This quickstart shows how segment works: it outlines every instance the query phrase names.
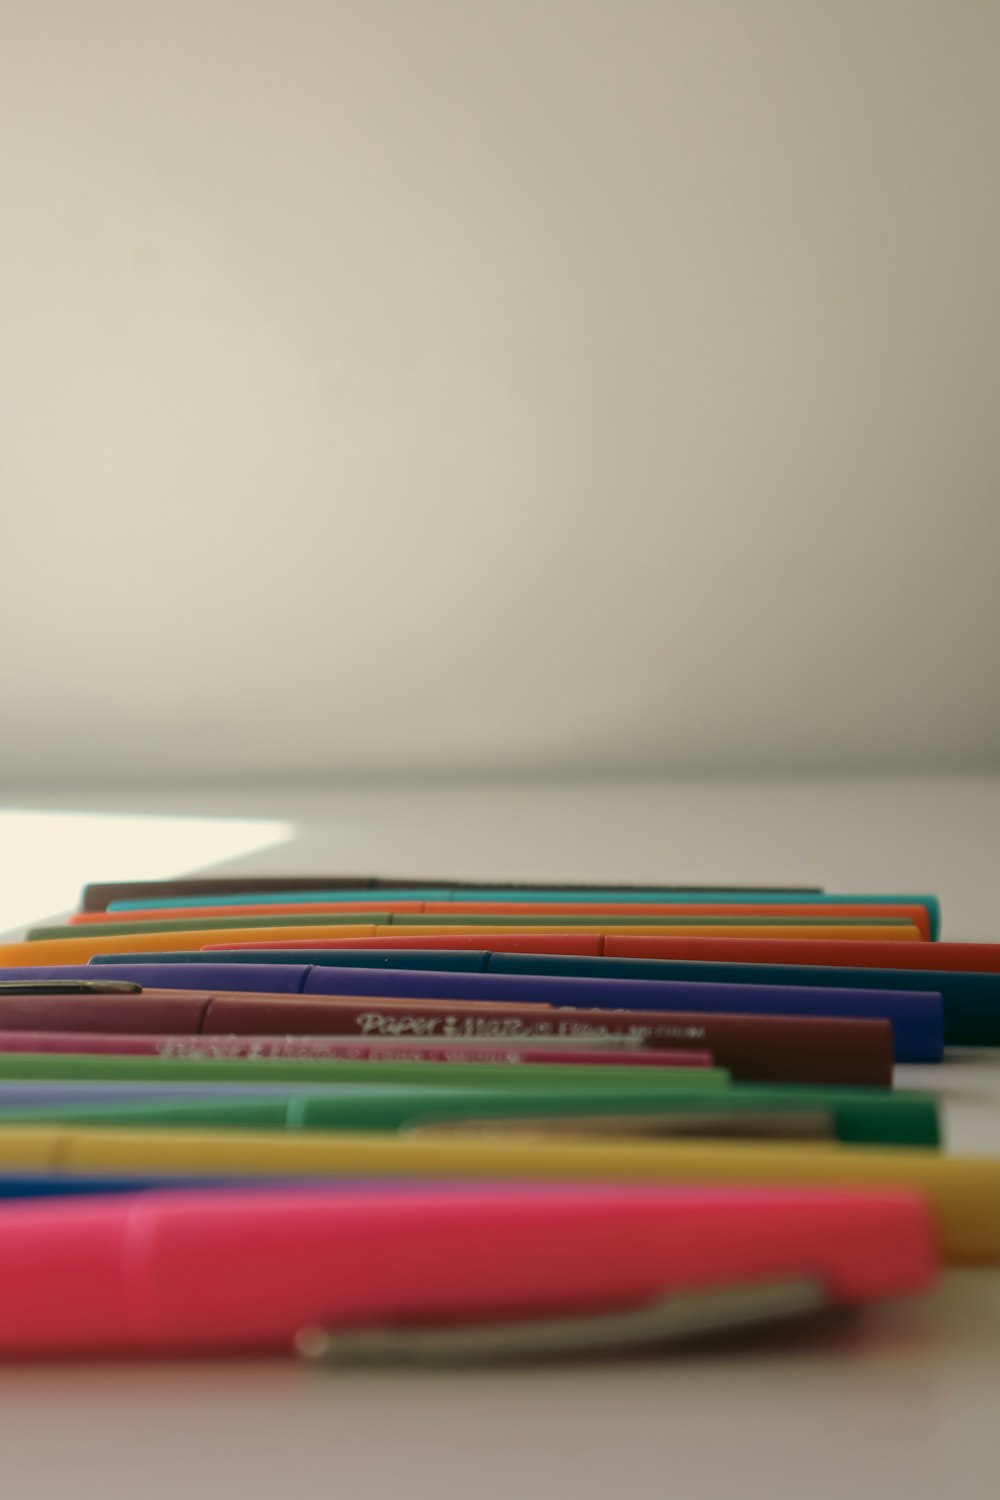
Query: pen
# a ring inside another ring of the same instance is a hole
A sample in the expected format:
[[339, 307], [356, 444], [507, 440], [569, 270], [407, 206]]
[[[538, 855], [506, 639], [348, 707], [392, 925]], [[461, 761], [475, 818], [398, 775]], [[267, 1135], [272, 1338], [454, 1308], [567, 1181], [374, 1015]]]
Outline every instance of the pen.
[[[153, 1080], [126, 1082], [97, 1078], [42, 1080], [33, 1078], [28, 1080], [9, 1079], [0, 1081], [0, 1122], [9, 1122], [19, 1111], [82, 1105], [109, 1105], [189, 1102], [258, 1100], [271, 1101], [281, 1096], [288, 1100], [294, 1092], [321, 1093], [325, 1096], [352, 1097], [357, 1093], [356, 1085], [339, 1083], [294, 1085], [286, 1082], [245, 1084], [235, 1081], [202, 1082]], [[368, 1097], [391, 1095], [395, 1098], [418, 1095], [421, 1100], [439, 1092], [434, 1086], [416, 1085], [410, 1089], [390, 1084], [369, 1086]]]
[[704, 984], [628, 978], [582, 979], [495, 972], [490, 952], [462, 953], [460, 957], [477, 971], [337, 967], [333, 952], [274, 952], [190, 954], [191, 963], [178, 954], [136, 956], [134, 962], [95, 964], [70, 969], [0, 970], [0, 978], [50, 977], [132, 978], [147, 986], [274, 991], [283, 989], [290, 993], [376, 995], [381, 997], [480, 1000], [520, 1003], [541, 1001], [572, 1006], [754, 1015], [817, 1016], [890, 1020], [896, 1061], [937, 1062], [943, 1057], [943, 1016], [940, 996], [931, 991], [874, 989]]
[[843, 919], [823, 910], [807, 915], [777, 916], [752, 911], [741, 915], [628, 915], [615, 910], [584, 915], [483, 913], [461, 912], [454, 914], [407, 912], [281, 912], [276, 916], [248, 916], [245, 909], [240, 915], [146, 916], [140, 912], [112, 913], [99, 921], [69, 922], [28, 929], [26, 942], [50, 942], [65, 938], [84, 938], [100, 931], [115, 939], [135, 933], [226, 932], [255, 932], [262, 927], [298, 929], [350, 929], [371, 922], [376, 936], [394, 933], [479, 932], [540, 932], [627, 933], [665, 935], [669, 933], [723, 935], [732, 931], [782, 935], [801, 932], [822, 936], [855, 930], [906, 937], [907, 941], [922, 942], [927, 938], [927, 918], [922, 925], [911, 916], [889, 915], [870, 916], [870, 910]]
[[769, 936], [749, 935], [730, 946], [709, 936], [631, 934], [626, 937], [611, 934], [605, 943], [605, 954], [610, 957], [659, 957], [698, 958], [752, 962], [829, 964], [874, 968], [907, 968], [940, 971], [1000, 972], [1000, 943], [967, 942], [907, 943], [905, 958], [896, 942], [834, 943], [817, 938], [801, 946]]
[[[932, 1098], [911, 1093], [744, 1086], [728, 1091], [661, 1089], [633, 1085], [598, 1089], [585, 1085], [546, 1092], [493, 1085], [481, 1088], [432, 1088], [422, 1083], [390, 1091], [376, 1086], [366, 1092], [361, 1079], [355, 1091], [341, 1094], [297, 1088], [266, 1093], [142, 1099], [55, 1099], [25, 1102], [6, 1100], [0, 1118], [3, 1128], [36, 1122], [103, 1126], [263, 1130], [410, 1131], [475, 1127], [503, 1133], [513, 1128], [547, 1134], [555, 1128], [578, 1135], [613, 1133], [641, 1137], [721, 1137], [843, 1141], [869, 1145], [936, 1148], [940, 1143], [937, 1109]], [[194, 1064], [160, 1057], [154, 1067], [102, 1069], [104, 1059], [86, 1058], [99, 1066], [79, 1070], [79, 1076], [113, 1079], [239, 1081], [240, 1072], [252, 1067], [251, 1080], [261, 1082], [273, 1064], [199, 1058]], [[152, 1060], [115, 1058], [115, 1063]]]
[[649, 891], [672, 900], [674, 893], [717, 894], [758, 896], [807, 897], [823, 894], [820, 886], [681, 883], [677, 885], [589, 884], [501, 882], [492, 885], [482, 882], [362, 876], [228, 876], [192, 877], [157, 881], [92, 882], [84, 887], [81, 904], [84, 910], [106, 910], [109, 905], [148, 901], [164, 904], [183, 898], [211, 899], [220, 895], [227, 898], [273, 893], [296, 896], [318, 892], [348, 899], [364, 899], [376, 892], [380, 899], [397, 889], [404, 898], [434, 891], [434, 899], [445, 899], [450, 890], [504, 892], [516, 893], [517, 900], [539, 891], [544, 899], [553, 891], [587, 899], [613, 895], [625, 900], [646, 899]]
[[394, 1042], [314, 1038], [270, 1039], [252, 1035], [208, 1038], [200, 1036], [52, 1031], [0, 1031], [0, 1054], [18, 1052], [83, 1054], [98, 1053], [188, 1057], [244, 1057], [325, 1058], [344, 1061], [466, 1063], [502, 1064], [507, 1066], [549, 1064], [558, 1065], [665, 1067], [712, 1067], [713, 1060], [710, 1052], [674, 1051], [638, 1045], [615, 1046], [616, 1042], [632, 1043], [630, 1038], [610, 1038], [601, 1048], [584, 1039], [555, 1040], [546, 1045], [488, 1044], [463, 1037], [435, 1044], [411, 1039]]
[[806, 928], [823, 933], [849, 926], [865, 929], [915, 930], [922, 941], [930, 933], [925, 910], [893, 907], [876, 913], [874, 908], [846, 908], [831, 916], [831, 909], [817, 913], [772, 913], [749, 908], [739, 913], [663, 912], [635, 914], [615, 908], [591, 913], [530, 912], [525, 914], [498, 913], [488, 910], [452, 913], [393, 912], [384, 910], [361, 912], [330, 911], [314, 913], [277, 909], [276, 915], [247, 915], [247, 911], [223, 908], [187, 915], [147, 915], [141, 912], [85, 914], [67, 923], [33, 926], [26, 934], [27, 941], [47, 941], [88, 936], [93, 931], [105, 931], [110, 937], [147, 932], [166, 932], [275, 927], [354, 927], [365, 922], [375, 925], [377, 936], [384, 928], [436, 932], [444, 926], [476, 931], [487, 928], [510, 932], [623, 930], [629, 932], [690, 931], [716, 934], [749, 927], [768, 936], [771, 932]]
[[[501, 948], [492, 936], [488, 972], [528, 973], [641, 978], [672, 977], [694, 981], [918, 990], [936, 991], [944, 997], [945, 1043], [956, 1046], [1000, 1046], [1000, 972], [996, 971], [996, 945], [960, 945], [988, 950], [986, 954], [960, 954], [960, 964], [983, 963], [984, 969], [924, 967], [923, 949], [908, 948], [908, 965], [898, 968], [886, 961], [895, 957], [895, 948], [855, 947], [842, 965], [828, 949], [795, 948], [796, 961], [766, 961], [757, 948], [731, 947], [712, 960], [701, 947], [692, 952], [671, 948], [669, 954], [628, 957], [609, 939], [609, 956], [548, 948], [546, 954], [520, 952], [510, 943]], [[339, 965], [437, 966], [444, 969], [469, 967], [461, 950], [451, 950], [455, 939], [446, 939], [447, 949], [407, 949], [381, 943], [370, 947], [292, 950], [292, 961], [333, 962]], [[227, 947], [205, 951], [225, 961], [274, 962], [274, 950], [239, 949]], [[934, 949], [945, 949], [946, 964], [953, 961], [948, 951], [957, 945], [935, 944]]]
[[[470, 1045], [543, 1046], [584, 1038], [593, 1046], [630, 1040], [667, 1057], [704, 1059], [708, 1054], [736, 1080], [887, 1086], [893, 1077], [892, 1027], [888, 1021], [816, 1017], [786, 1017], [599, 1009], [532, 1001], [525, 1004], [426, 1000], [222, 993], [205, 990], [143, 990], [132, 981], [85, 979], [0, 982], [0, 1019], [7, 1051], [13, 1036], [84, 1028], [89, 1036], [170, 1033], [175, 1040], [225, 1046], [242, 1037], [265, 1055], [292, 1056], [305, 1045], [318, 1054], [343, 1040], [350, 1044], [397, 1045], [405, 1041], [452, 1046], [458, 1038]], [[76, 986], [82, 993], [63, 993]]]
[[0, 1130], [0, 1168], [18, 1166], [29, 1170], [106, 1171], [315, 1176], [324, 1175], [449, 1177], [506, 1180], [752, 1184], [809, 1188], [898, 1189], [922, 1193], [931, 1210], [942, 1256], [953, 1263], [991, 1263], [1000, 1259], [1000, 1162], [986, 1157], [961, 1157], [920, 1150], [876, 1150], [870, 1147], [699, 1142], [568, 1140], [540, 1136], [528, 1141], [517, 1138], [296, 1132], [133, 1131], [77, 1127], [13, 1126]]
[[[271, 951], [291, 950], [300, 946], [310, 949], [346, 947], [351, 953], [364, 948], [374, 954], [372, 962], [382, 963], [382, 955], [400, 947], [411, 953], [423, 950], [428, 954], [427, 965], [432, 966], [432, 953], [442, 951], [481, 951], [483, 942], [488, 940], [492, 952], [527, 952], [595, 958], [603, 956], [606, 937], [577, 929], [552, 932], [532, 928], [530, 932], [494, 929], [487, 935], [480, 929], [463, 933], [429, 934], [425, 931], [405, 937], [396, 932], [392, 940], [382, 938], [341, 940], [311, 935], [305, 938], [283, 936], [262, 942], [248, 936], [247, 932], [230, 929], [221, 941], [205, 944], [205, 930], [190, 932], [187, 946], [171, 946], [167, 951], [184, 953], [230, 951], [239, 953], [256, 949]], [[93, 945], [101, 950], [88, 958], [90, 963], [103, 961], [105, 944], [97, 942]], [[148, 936], [147, 947], [156, 944], [156, 934]], [[89, 935], [96, 935], [96, 929], [88, 929]]]
[[[352, 1061], [329, 1058], [306, 1059], [301, 1057], [228, 1059], [95, 1054], [91, 1055], [13, 1052], [0, 1055], [0, 1079], [78, 1079], [168, 1080], [258, 1082], [384, 1084], [413, 1085], [414, 1064]], [[475, 1090], [496, 1086], [518, 1089], [526, 1094], [559, 1093], [588, 1087], [596, 1093], [627, 1088], [637, 1097], [676, 1089], [715, 1092], [728, 1088], [729, 1074], [716, 1067], [639, 1069], [611, 1064], [567, 1068], [562, 1065], [535, 1064], [525, 1068], [453, 1061], [445, 1063], [424, 1062], [419, 1077], [426, 1084]]]
[[[751, 963], [790, 963], [850, 967], [922, 969], [938, 972], [1000, 973], [1000, 943], [940, 942], [932, 943], [888, 941], [779, 940], [760, 936], [727, 937], [607, 932], [599, 945], [604, 958], [668, 958], [693, 961]], [[359, 939], [334, 934], [318, 940], [308, 932], [301, 938], [287, 934], [273, 939], [250, 939], [244, 934], [212, 942], [211, 947], [237, 950], [261, 948], [369, 949], [374, 952], [427, 947], [443, 951], [475, 946], [476, 933], [389, 935]], [[536, 940], [535, 934], [518, 934], [513, 941], [523, 941], [520, 949], [511, 944], [508, 951], [529, 951], [527, 944]], [[201, 933], [195, 946], [202, 948]]]
[[[519, 1354], [661, 1341], [686, 1303], [694, 1332], [716, 1293], [744, 1289], [743, 1317], [759, 1316], [920, 1292], [934, 1281], [933, 1235], [920, 1198], [904, 1193], [880, 1194], [580, 1189], [545, 1194], [516, 1186], [472, 1195], [443, 1186], [417, 1194], [371, 1190], [351, 1195], [306, 1188], [278, 1193], [249, 1189], [214, 1195], [179, 1191], [9, 1205], [0, 1212], [0, 1350], [4, 1355], [286, 1353], [295, 1346], [340, 1357], [498, 1357], [520, 1337]], [[663, 1317], [674, 1298], [674, 1320]]]
[[[89, 1197], [114, 1194], [124, 1196], [144, 1192], [164, 1194], [179, 1190], [206, 1192], [265, 1190], [275, 1195], [299, 1193], [305, 1186], [331, 1196], [335, 1194], [359, 1194], [372, 1191], [397, 1195], [441, 1192], [440, 1179], [401, 1179], [348, 1177], [340, 1178], [329, 1176], [313, 1179], [270, 1177], [147, 1174], [131, 1175], [117, 1172], [94, 1174], [68, 1174], [55, 1171], [0, 1171], [0, 1203], [19, 1199]], [[487, 1195], [499, 1191], [495, 1182], [456, 1182], [447, 1185], [462, 1193]], [[552, 1191], [551, 1186], [540, 1189], [535, 1185], [534, 1191]]]
[[[108, 886], [88, 888], [84, 895], [83, 909], [138, 909], [140, 905], [168, 906], [181, 903], [202, 905], [271, 903], [330, 900], [377, 900], [491, 902], [499, 900], [604, 904], [644, 902], [696, 903], [709, 899], [720, 902], [751, 903], [765, 900], [790, 903], [921, 905], [926, 909], [934, 939], [940, 932], [940, 907], [936, 896], [893, 893], [830, 893], [810, 888], [684, 887], [545, 886], [488, 884], [466, 885], [456, 882], [417, 885], [400, 882], [347, 886], [337, 881], [322, 883], [322, 878], [290, 883], [257, 877], [232, 880], [223, 878], [157, 883], [96, 900], [89, 898], [89, 890], [110, 891]], [[178, 885], [200, 889], [167, 889]]]
[[[0, 965], [75, 963], [85, 962], [96, 953], [141, 951], [149, 945], [149, 933], [117, 934], [100, 929], [86, 931], [86, 935], [50, 940], [38, 940], [0, 945]], [[421, 927], [411, 935], [405, 926], [380, 929], [378, 924], [331, 924], [307, 926], [241, 928], [242, 937], [249, 941], [336, 937], [355, 939], [378, 938], [391, 933], [395, 936], [434, 936], [432, 929]], [[810, 924], [796, 928], [774, 925], [769, 931], [776, 937], [814, 938], [820, 936], [845, 940], [897, 942], [923, 947], [917, 928], [902, 922], [895, 927], [881, 924], [868, 927], [851, 925], [823, 928]], [[165, 950], [183, 949], [191, 944], [191, 934], [187, 930], [156, 933], [157, 946]], [[226, 942], [232, 935], [234, 928], [199, 929], [198, 944]], [[726, 936], [743, 937], [755, 935], [759, 928], [740, 924], [725, 928]], [[668, 930], [671, 935], [684, 936], [688, 932], [709, 933], [713, 928], [687, 928], [679, 923]], [[445, 927], [442, 931], [460, 934], [474, 929], [458, 925]], [[532, 938], [543, 935], [551, 929], [540, 926], [531, 933]], [[593, 935], [603, 936], [607, 929], [593, 928]], [[485, 925], [474, 930], [486, 934], [490, 929]], [[574, 932], [586, 936], [587, 929], [580, 927]], [[555, 927], [552, 935], [561, 935], [561, 929]], [[639, 929], [644, 937], [648, 929]]]
[[[303, 903], [146, 908], [74, 913], [65, 925], [71, 929], [101, 925], [109, 930], [164, 921], [226, 925], [235, 920], [247, 924], [266, 919], [269, 925], [291, 925], [296, 919], [389, 922], [458, 920], [489, 921], [495, 925], [541, 925], [558, 916], [560, 925], [573, 926], [600, 920], [628, 923], [684, 920], [695, 925], [705, 922], [819, 923], [873, 922], [888, 923], [907, 922], [917, 927], [925, 941], [932, 937], [928, 911], [923, 905], [869, 905], [726, 903], [655, 904], [643, 903], [596, 904], [592, 903], [441, 902], [351, 903]], [[30, 929], [49, 935], [65, 935], [61, 926]]]
[[[877, 989], [937, 992], [943, 997], [945, 1044], [954, 1047], [1000, 1046], [1000, 973], [857, 967], [835, 965], [663, 959], [596, 958], [505, 953], [496, 955], [487, 971], [571, 977], [654, 979], [658, 976], [679, 981], [763, 985]], [[351, 952], [336, 950], [336, 964], [369, 966], [374, 955], [370, 951]], [[404, 962], [402, 952], [379, 956]], [[441, 955], [443, 961], [454, 955]]]
[[[179, 1190], [214, 1193], [223, 1190], [265, 1190], [275, 1195], [300, 1193], [304, 1187], [327, 1194], [358, 1194], [374, 1191], [383, 1195], [390, 1191], [395, 1195], [441, 1192], [441, 1179], [406, 1178], [402, 1179], [324, 1176], [312, 1179], [276, 1177], [221, 1176], [150, 1173], [132, 1175], [118, 1172], [87, 1174], [52, 1171], [16, 1171], [0, 1173], [0, 1200], [77, 1197], [116, 1194], [121, 1196], [143, 1192], [166, 1194]], [[487, 1195], [505, 1190], [505, 1185], [489, 1182], [457, 1181], [448, 1182], [448, 1188], [467, 1194]], [[526, 1184], [526, 1188], [547, 1193], [558, 1189], [550, 1185]]]

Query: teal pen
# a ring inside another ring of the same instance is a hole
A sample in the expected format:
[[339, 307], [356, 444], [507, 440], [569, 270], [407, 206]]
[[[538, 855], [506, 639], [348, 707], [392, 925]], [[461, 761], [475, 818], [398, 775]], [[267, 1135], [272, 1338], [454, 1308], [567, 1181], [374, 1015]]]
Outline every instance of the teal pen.
[[[759, 891], [734, 890], [714, 891], [697, 890], [643, 889], [640, 896], [633, 890], [520, 889], [516, 888], [403, 887], [377, 890], [376, 901], [428, 901], [493, 902], [502, 901], [562, 903], [636, 903], [695, 904], [709, 902], [758, 905], [763, 900], [780, 904], [839, 905], [922, 905], [927, 910], [932, 940], [940, 935], [940, 905], [937, 897], [929, 894], [820, 894], [808, 891], [768, 891], [764, 899]], [[178, 907], [271, 904], [313, 902], [372, 902], [373, 890], [361, 888], [347, 890], [327, 889], [216, 893], [193, 896], [159, 896], [111, 901], [107, 909], [113, 912]]]

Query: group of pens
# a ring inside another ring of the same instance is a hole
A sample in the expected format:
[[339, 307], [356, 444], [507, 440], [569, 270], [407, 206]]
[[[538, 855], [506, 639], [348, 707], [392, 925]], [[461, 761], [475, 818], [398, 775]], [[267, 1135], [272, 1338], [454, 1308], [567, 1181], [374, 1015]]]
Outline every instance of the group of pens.
[[935, 1097], [893, 1088], [893, 1062], [940, 1063], [946, 1048], [1000, 1044], [1000, 944], [940, 942], [938, 900], [928, 895], [829, 895], [820, 889], [494, 886], [343, 877], [197, 879], [87, 886], [79, 914], [0, 950], [0, 1357], [291, 1352], [336, 1361], [470, 1361], [641, 1348], [927, 1290], [942, 1264], [990, 1264], [1000, 1259], [1000, 1160], [943, 1154]]

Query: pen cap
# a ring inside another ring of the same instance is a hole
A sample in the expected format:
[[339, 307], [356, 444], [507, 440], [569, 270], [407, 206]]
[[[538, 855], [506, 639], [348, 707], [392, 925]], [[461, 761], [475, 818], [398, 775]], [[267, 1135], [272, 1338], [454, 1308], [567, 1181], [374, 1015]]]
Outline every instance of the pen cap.
[[165, 1192], [122, 1199], [16, 1206], [6, 1211], [0, 1245], [0, 1351], [13, 1352], [150, 1349], [176, 1352], [220, 1349], [287, 1350], [301, 1327], [348, 1328], [395, 1322], [543, 1315], [589, 1308], [637, 1307], [667, 1292], [809, 1275], [837, 1302], [919, 1291], [934, 1277], [929, 1219], [920, 1199], [905, 1193], [594, 1188], [501, 1188], [475, 1196], [444, 1187], [416, 1196], [374, 1191], [350, 1198], [314, 1191], [207, 1195]]
[[308, 966], [301, 963], [286, 965], [207, 963], [196, 953], [193, 963], [171, 962], [129, 962], [129, 955], [117, 955], [124, 963], [57, 965], [30, 967], [0, 967], [0, 978], [39, 981], [43, 979], [104, 979], [108, 980], [133, 979], [143, 987], [159, 987], [172, 989], [223, 990], [299, 994], [308, 973]]
[[128, 1208], [99, 1196], [80, 1204], [80, 1211], [67, 1217], [61, 1198], [38, 1203], [27, 1200], [3, 1207], [0, 1240], [0, 1350], [11, 1349], [19, 1353], [48, 1348], [57, 1329], [65, 1350], [126, 1346], [131, 1319], [125, 1268], [126, 1238], [130, 1223]]
[[[205, 943], [225, 941], [233, 929], [202, 929], [194, 935], [188, 932], [145, 933], [117, 936], [81, 928], [86, 936], [12, 943], [0, 946], [0, 965], [63, 965], [82, 964], [105, 950], [124, 953], [141, 952], [149, 947], [154, 936], [156, 948], [166, 951], [189, 949], [195, 936]], [[313, 931], [317, 936], [354, 935], [360, 938], [377, 936], [376, 924], [362, 924], [309, 928], [283, 927], [242, 929], [248, 934], [252, 933], [260, 940], [279, 939], [283, 936], [309, 936]]]
[[189, 997], [182, 993], [150, 995], [139, 991], [136, 995], [68, 995], [48, 994], [0, 995], [0, 1031], [35, 1030], [125, 1031], [136, 1034], [191, 1033], [198, 1031], [209, 1005], [206, 997]]

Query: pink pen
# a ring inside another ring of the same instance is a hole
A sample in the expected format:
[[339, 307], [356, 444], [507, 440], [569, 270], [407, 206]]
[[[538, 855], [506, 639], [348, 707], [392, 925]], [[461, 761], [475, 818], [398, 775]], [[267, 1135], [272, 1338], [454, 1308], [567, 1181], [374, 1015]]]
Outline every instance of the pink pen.
[[20, 1202], [0, 1209], [0, 1356], [134, 1353], [302, 1352], [346, 1358], [476, 1358], [658, 1343], [672, 1336], [922, 1291], [935, 1277], [933, 1234], [924, 1200], [910, 1193], [742, 1188], [655, 1188], [548, 1186], [440, 1187], [414, 1193], [379, 1187], [349, 1195], [322, 1188], [205, 1192], [153, 1191], [126, 1197]]
[[500, 1064], [566, 1064], [698, 1068], [712, 1066], [712, 1055], [707, 1052], [663, 1050], [636, 1046], [598, 1047], [569, 1040], [554, 1045], [502, 1044], [457, 1039], [445, 1042], [353, 1040], [341, 1037], [169, 1034], [162, 1035], [16, 1031], [0, 1033], [0, 1053], [148, 1055], [190, 1058], [239, 1058], [322, 1059], [383, 1062], [442, 1062]]

